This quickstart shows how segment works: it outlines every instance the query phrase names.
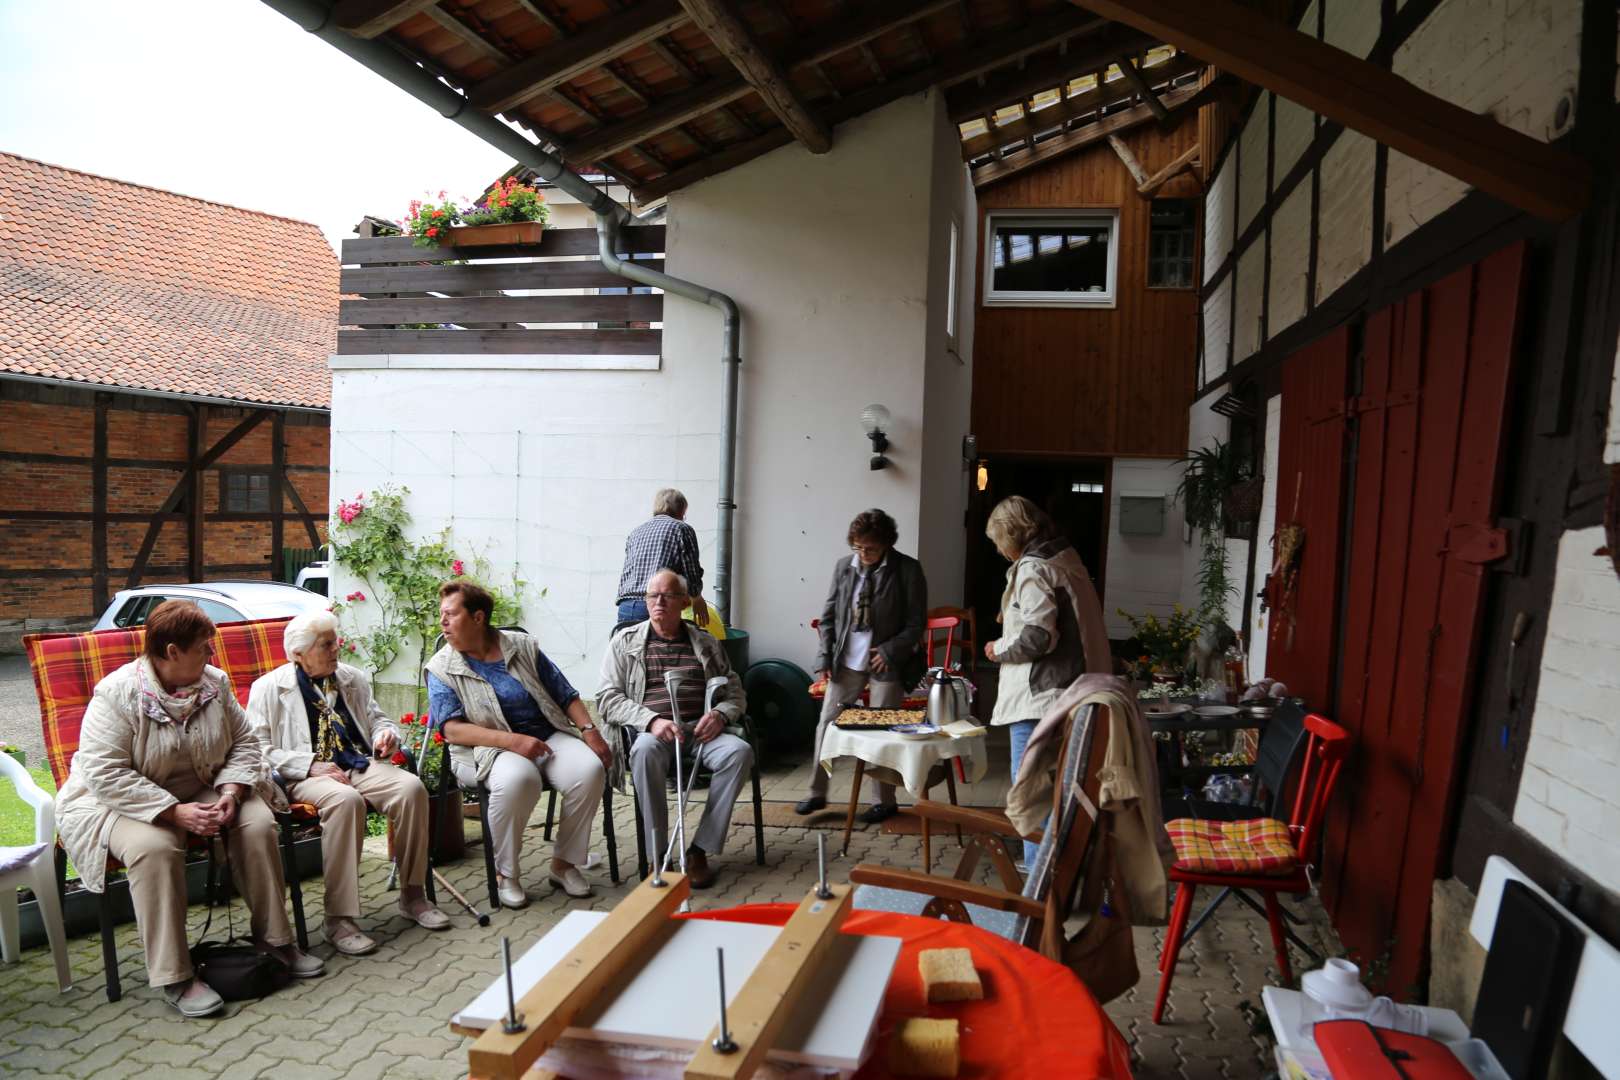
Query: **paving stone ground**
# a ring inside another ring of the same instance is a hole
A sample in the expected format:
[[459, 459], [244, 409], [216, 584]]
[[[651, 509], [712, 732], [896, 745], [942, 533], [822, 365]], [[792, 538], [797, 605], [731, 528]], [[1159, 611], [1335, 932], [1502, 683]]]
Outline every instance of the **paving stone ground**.
[[[234, 1078], [464, 1078], [467, 1041], [447, 1031], [448, 1015], [475, 996], [499, 970], [499, 939], [531, 942], [574, 905], [609, 910], [634, 884], [634, 826], [627, 800], [615, 800], [623, 884], [611, 886], [605, 866], [591, 872], [598, 894], [590, 901], [572, 901], [545, 886], [540, 872], [550, 848], [542, 840], [543, 801], [530, 828], [526, 854], [533, 903], [524, 911], [501, 911], [485, 929], [455, 909], [455, 929], [429, 934], [398, 916], [386, 887], [387, 859], [381, 840], [369, 841], [362, 875], [363, 925], [381, 943], [378, 952], [363, 958], [338, 957], [320, 936], [322, 890], [318, 878], [304, 884], [313, 950], [327, 960], [327, 974], [259, 1001], [233, 1004], [218, 1019], [182, 1020], [146, 984], [135, 927], [127, 924], [117, 932], [124, 999], [107, 1003], [98, 938], [88, 935], [69, 942], [75, 987], [58, 994], [47, 950], [29, 949], [18, 964], [0, 967], [0, 1075], [18, 1078]], [[1260, 989], [1275, 978], [1266, 921], [1237, 903], [1228, 903], [1183, 952], [1164, 1025], [1150, 1022], [1161, 931], [1136, 930], [1141, 984], [1106, 1009], [1133, 1049], [1140, 1078], [1259, 1077], [1267, 1071], [1263, 1044], [1251, 1036], [1238, 1003], [1259, 1000]], [[751, 831], [734, 826], [716, 887], [696, 895], [699, 909], [802, 898], [817, 876], [814, 829], [766, 827], [766, 865], [753, 865]], [[834, 878], [859, 861], [919, 867], [920, 838], [858, 829], [846, 857], [831, 863]], [[770, 769], [763, 780], [766, 800], [797, 800], [808, 778], [808, 766]], [[472, 846], [467, 858], [444, 871], [466, 896], [485, 902], [482, 853]], [[962, 792], [963, 803], [993, 805], [1005, 797], [1005, 768]], [[199, 905], [189, 912], [194, 940], [207, 910]], [[833, 800], [847, 799], [847, 778], [834, 778]], [[1306, 933], [1321, 935], [1319, 907]], [[599, 818], [595, 850], [602, 851]]]

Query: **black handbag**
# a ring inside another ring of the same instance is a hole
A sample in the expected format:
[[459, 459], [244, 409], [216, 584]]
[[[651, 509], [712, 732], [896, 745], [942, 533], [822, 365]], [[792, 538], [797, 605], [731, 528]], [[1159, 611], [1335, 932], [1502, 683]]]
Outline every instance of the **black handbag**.
[[[290, 969], [276, 958], [258, 951], [250, 941], [237, 939], [228, 891], [224, 902], [229, 937], [223, 942], [207, 940], [216, 902], [216, 873], [221, 869], [215, 858], [214, 846], [210, 845], [207, 889], [209, 912], [198, 941], [189, 950], [196, 977], [201, 979], [226, 1001], [240, 1001], [262, 998], [287, 985], [292, 977]], [[224, 850], [223, 866], [229, 867], [228, 828], [222, 831], [221, 846]], [[229, 890], [230, 885], [228, 875], [221, 875], [220, 890]]]

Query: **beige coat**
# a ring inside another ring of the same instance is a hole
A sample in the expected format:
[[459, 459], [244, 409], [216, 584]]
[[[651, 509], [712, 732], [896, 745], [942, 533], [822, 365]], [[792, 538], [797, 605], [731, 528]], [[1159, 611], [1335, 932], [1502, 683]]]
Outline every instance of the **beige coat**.
[[[455, 691], [462, 705], [465, 721], [490, 729], [509, 732], [511, 728], [505, 718], [493, 687], [467, 664], [462, 654], [446, 643], [427, 663], [426, 670]], [[522, 631], [500, 630], [502, 651], [506, 669], [536, 701], [544, 717], [561, 737], [580, 738], [579, 734], [562, 709], [545, 690], [538, 676], [538, 644], [532, 636]], [[487, 779], [501, 748], [490, 746], [464, 746], [446, 743], [457, 775], [475, 774], [480, 783]], [[615, 771], [620, 767], [615, 752]]]
[[1100, 603], [1090, 576], [1075, 550], [1063, 540], [1030, 547], [1008, 570], [1001, 612], [1001, 635], [997, 640], [996, 657], [1000, 665], [998, 694], [990, 723], [996, 726], [1040, 718], [1059, 695], [1082, 674], [1111, 674], [1112, 654]]
[[[256, 679], [251, 688], [246, 712], [254, 732], [265, 745], [271, 769], [288, 783], [308, 778], [314, 758], [307, 709], [298, 683], [296, 663], [290, 662]], [[363, 671], [350, 665], [339, 663], [334, 674], [338, 693], [368, 742], [373, 744], [380, 733], [387, 731], [398, 737], [397, 725], [376, 704], [370, 681]]]
[[[645, 651], [651, 623], [647, 621], [623, 629], [613, 635], [601, 665], [601, 685], [596, 698], [597, 711], [603, 722], [617, 729], [628, 728], [636, 732], [645, 731], [656, 715], [642, 704], [646, 689]], [[746, 699], [741, 680], [731, 666], [723, 646], [712, 636], [689, 623], [682, 622], [706, 678], [725, 676], [728, 681], [726, 692], [715, 702], [715, 711], [722, 716], [728, 729], [738, 725], [746, 709]], [[623, 739], [610, 739], [617, 766]], [[622, 790], [622, 773], [617, 767], [609, 779]]]
[[79, 745], [57, 803], [57, 825], [63, 843], [88, 891], [103, 891], [109, 834], [118, 816], [149, 823], [182, 800], [149, 777], [168, 773], [177, 766], [188, 767], [200, 785], [215, 788], [231, 783], [246, 784], [275, 809], [286, 809], [286, 801], [271, 779], [262, 743], [256, 738], [223, 670], [206, 666], [202, 680], [217, 687], [218, 695], [181, 726], [162, 714], [154, 716], [141, 707], [139, 669], [145, 661], [139, 658], [109, 674], [96, 687], [83, 719]]

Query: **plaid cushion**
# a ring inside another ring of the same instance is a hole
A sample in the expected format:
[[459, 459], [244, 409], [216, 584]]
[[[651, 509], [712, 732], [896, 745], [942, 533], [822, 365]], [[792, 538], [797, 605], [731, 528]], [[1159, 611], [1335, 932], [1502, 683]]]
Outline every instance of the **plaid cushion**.
[[1168, 822], [1166, 827], [1176, 852], [1175, 868], [1195, 872], [1276, 876], [1291, 873], [1298, 863], [1293, 838], [1284, 822], [1269, 818], [1240, 821], [1213, 821], [1181, 817]]
[[[23, 638], [33, 673], [48, 761], [58, 787], [66, 782], [72, 757], [77, 752], [83, 715], [100, 680], [140, 655], [144, 641], [144, 627], [79, 633], [32, 635]], [[225, 624], [216, 628], [214, 664], [227, 672], [237, 697], [244, 706], [253, 680], [286, 662], [282, 632], [289, 618]]]

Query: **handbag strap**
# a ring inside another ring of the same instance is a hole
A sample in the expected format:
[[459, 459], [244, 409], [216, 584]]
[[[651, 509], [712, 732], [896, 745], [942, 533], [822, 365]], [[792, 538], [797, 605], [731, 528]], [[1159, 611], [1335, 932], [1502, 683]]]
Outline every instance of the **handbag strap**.
[[236, 940], [229, 887], [229, 826], [220, 832], [218, 851], [213, 843], [209, 843], [209, 853], [205, 892], [209, 912], [194, 948], [204, 943], [210, 930], [215, 907], [216, 872], [223, 866], [225, 873], [218, 886], [226, 891], [224, 905], [226, 913], [228, 934], [227, 944]]

